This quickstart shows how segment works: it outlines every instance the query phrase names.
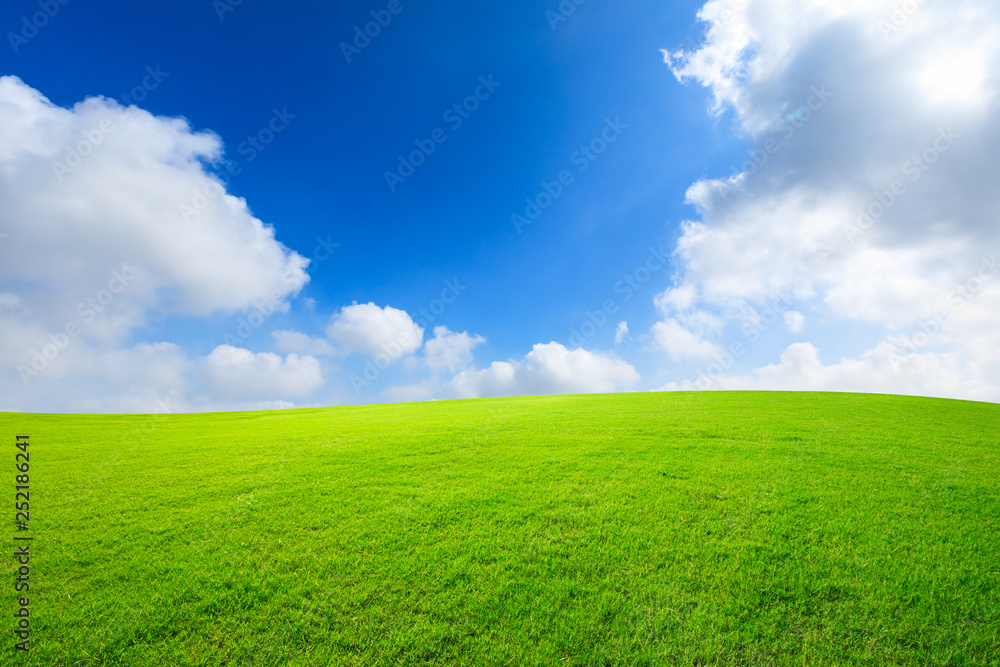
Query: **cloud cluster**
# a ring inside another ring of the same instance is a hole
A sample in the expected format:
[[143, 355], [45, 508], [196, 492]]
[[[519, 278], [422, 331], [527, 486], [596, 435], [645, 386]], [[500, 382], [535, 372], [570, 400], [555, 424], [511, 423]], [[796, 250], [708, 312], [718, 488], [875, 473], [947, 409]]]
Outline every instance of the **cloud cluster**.
[[[206, 164], [221, 157], [223, 145], [215, 134], [193, 131], [184, 119], [157, 117], [134, 106], [125, 108], [106, 98], [89, 98], [70, 109], [58, 107], [15, 77], [0, 77], [0, 185], [4, 193], [4, 205], [0, 211], [0, 227], [8, 236], [1, 247], [0, 283], [19, 283], [22, 296], [37, 307], [56, 308], [60, 305], [49, 293], [71, 285], [84, 296], [106, 287], [111, 272], [127, 264], [138, 274], [124, 296], [139, 310], [154, 308], [187, 315], [203, 315], [246, 308], [255, 302], [295, 295], [308, 280], [306, 259], [277, 242], [274, 230], [253, 216], [244, 200], [226, 194], [220, 181], [206, 169]], [[204, 201], [197, 216], [185, 222], [181, 206]]]
[[[675, 283], [655, 298], [658, 321], [635, 341], [647, 341], [644, 363], [695, 364], [709, 369], [701, 378], [669, 383], [664, 389], [809, 389], [893, 392], [1000, 400], [1000, 188], [996, 188], [1000, 130], [1000, 5], [991, 0], [936, 3], [890, 0], [708, 0], [698, 15], [709, 27], [700, 49], [663, 53], [677, 80], [703, 85], [711, 95], [710, 112], [730, 121], [749, 149], [740, 164], [692, 184], [686, 195], [698, 218], [683, 222], [674, 256], [680, 270]], [[634, 366], [612, 354], [540, 343], [523, 357], [476, 367], [486, 338], [438, 325], [429, 336], [407, 311], [387, 305], [353, 303], [334, 312], [322, 334], [279, 329], [266, 338], [281, 354], [222, 344], [203, 357], [170, 342], [142, 339], [148, 324], [170, 318], [256, 311], [283, 314], [308, 281], [308, 260], [290, 249], [211, 173], [224, 150], [217, 135], [196, 131], [183, 119], [161, 117], [99, 97], [62, 109], [16, 77], [0, 77], [0, 365], [10, 380], [0, 387], [5, 410], [153, 411], [168, 401], [172, 410], [291, 406], [289, 399], [313, 401], [331, 377], [332, 363], [363, 369], [363, 384], [380, 381], [387, 400], [615, 391], [635, 387], [642, 379]], [[821, 343], [859, 334], [867, 337], [848, 359], [826, 358]], [[741, 372], [725, 359], [735, 330], [755, 362]], [[777, 348], [749, 349], [770, 328], [788, 338]], [[614, 333], [620, 351], [633, 353], [629, 325], [622, 321]]]
[[389, 306], [379, 307], [373, 303], [363, 304], [355, 304], [343, 307], [332, 319], [326, 330], [327, 335], [344, 354], [358, 353], [374, 357], [385, 357], [393, 361], [417, 351], [422, 346], [424, 330], [414, 322], [407, 312]]
[[907, 354], [906, 350], [891, 343], [882, 343], [855, 359], [845, 359], [825, 365], [820, 359], [820, 351], [810, 343], [794, 343], [783, 352], [778, 362], [761, 367], [746, 375], [703, 376], [702, 380], [674, 382], [662, 387], [662, 391], [689, 391], [703, 389], [726, 390], [775, 390], [822, 391], [900, 394], [980, 400], [995, 400], [995, 387], [990, 377], [971, 376], [954, 354], [942, 353]]
[[247, 350], [226, 345], [222, 345], [214, 349], [202, 362], [198, 371], [205, 385], [214, 397], [221, 401], [263, 401], [281, 397], [301, 397], [310, 395], [325, 383], [318, 360], [314, 357], [291, 354], [284, 358], [272, 353], [254, 353]]
[[[731, 114], [738, 132], [751, 144], [745, 161], [728, 174], [696, 182], [687, 193], [701, 218], [685, 223], [675, 254], [683, 269], [681, 282], [658, 299], [667, 316], [653, 328], [656, 340], [675, 357], [706, 357], [720, 330], [682, 327], [678, 321], [686, 311], [708, 311], [736, 326], [745, 311], [783, 297], [804, 306], [785, 315], [788, 331], [802, 332], [806, 305], [818, 309], [830, 330], [860, 322], [884, 332], [870, 340], [865, 355], [817, 371], [818, 358], [802, 347], [791, 347], [778, 365], [761, 370], [746, 382], [786, 388], [878, 386], [887, 391], [922, 392], [935, 383], [953, 395], [1000, 398], [1000, 384], [979, 378], [1000, 376], [1000, 368], [982, 351], [997, 343], [1000, 309], [989, 279], [957, 309], [955, 295], [1000, 249], [1000, 190], [995, 187], [1000, 126], [995, 120], [1000, 90], [1000, 6], [988, 0], [961, 0], [951, 3], [899, 3], [886, 0], [806, 1], [789, 4], [780, 0], [710, 0], [698, 15], [709, 25], [704, 44], [694, 52], [666, 51], [666, 61], [680, 81], [696, 81], [711, 90], [715, 114]], [[922, 384], [897, 367], [885, 374], [872, 364], [894, 339], [941, 315], [941, 327], [924, 345], [899, 348], [927, 378]]]
[[424, 347], [425, 365], [433, 371], [457, 372], [470, 366], [473, 361], [472, 349], [486, 342], [484, 337], [477, 335], [471, 335], [466, 332], [456, 333], [443, 326], [439, 326], [434, 328], [434, 338], [427, 341]]
[[446, 387], [448, 395], [455, 398], [572, 393], [605, 393], [630, 388], [640, 381], [640, 376], [633, 366], [619, 359], [581, 349], [570, 350], [556, 342], [538, 345], [520, 361], [494, 362], [487, 369], [463, 371], [453, 378]]
[[304, 333], [292, 330], [278, 330], [271, 333], [276, 346], [280, 351], [316, 356], [332, 355], [336, 352], [334, 347], [326, 339], [310, 336]]
[[[191, 389], [185, 373], [197, 364], [171, 343], [128, 343], [150, 316], [198, 316], [239, 311], [262, 301], [281, 311], [308, 281], [307, 260], [276, 241], [274, 229], [254, 217], [243, 200], [229, 195], [207, 166], [223, 154], [218, 136], [193, 130], [184, 119], [157, 117], [134, 106], [124, 107], [106, 98], [89, 98], [69, 109], [58, 107], [16, 77], [0, 77], [0, 232], [4, 234], [0, 248], [0, 369], [9, 380], [0, 384], [0, 398], [6, 409], [110, 410], [153, 409], [158, 399]], [[184, 206], [195, 207], [198, 214], [185, 220]], [[221, 369], [210, 376], [222, 383]]]
[[[582, 349], [570, 350], [557, 343], [538, 344], [520, 361], [498, 361], [483, 369], [476, 369], [473, 350], [487, 342], [483, 335], [452, 331], [445, 326], [435, 327], [431, 338], [423, 342], [423, 329], [403, 310], [369, 303], [344, 307], [331, 318], [327, 333], [332, 344], [296, 331], [279, 331], [272, 335], [283, 350], [294, 352], [332, 352], [341, 356], [358, 355], [364, 360], [363, 370], [351, 376], [352, 385], [359, 397], [387, 372], [403, 373], [404, 377], [421, 379], [405, 384], [391, 384], [379, 394], [383, 400], [406, 402], [439, 398], [469, 398], [493, 396], [609, 392], [633, 387], [641, 378], [633, 366], [611, 356]], [[403, 359], [402, 370], [394, 369]]]

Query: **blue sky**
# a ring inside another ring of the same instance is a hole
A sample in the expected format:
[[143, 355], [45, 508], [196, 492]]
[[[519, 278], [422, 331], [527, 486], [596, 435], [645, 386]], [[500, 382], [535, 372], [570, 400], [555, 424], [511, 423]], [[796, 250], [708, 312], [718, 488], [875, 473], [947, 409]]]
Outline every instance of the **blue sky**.
[[[18, 266], [32, 252], [82, 266], [80, 274], [11, 268], [2, 275], [10, 327], [30, 333], [5, 360], [8, 410], [146, 410], [170, 396], [181, 409], [229, 409], [552, 392], [684, 388], [878, 389], [995, 400], [989, 367], [973, 365], [995, 341], [978, 312], [990, 312], [995, 283], [977, 292], [974, 341], [936, 332], [928, 346], [907, 344], [933, 314], [922, 307], [937, 289], [944, 299], [976, 269], [977, 255], [996, 227], [984, 221], [990, 204], [982, 149], [954, 140], [919, 185], [931, 192], [962, 193], [950, 185], [959, 174], [976, 172], [963, 198], [983, 201], [974, 211], [935, 212], [937, 219], [914, 223], [913, 212], [924, 209], [915, 194], [893, 207], [861, 241], [840, 232], [891, 181], [899, 156], [921, 151], [938, 129], [963, 122], [963, 135], [992, 139], [995, 79], [984, 74], [950, 96], [960, 107], [909, 108], [892, 116], [901, 94], [929, 104], [917, 85], [874, 93], [876, 82], [898, 80], [906, 55], [933, 40], [950, 48], [976, 42], [997, 17], [987, 3], [961, 2], [936, 28], [929, 8], [894, 18], [891, 3], [849, 3], [833, 11], [824, 2], [806, 2], [790, 18], [770, 2], [6, 3], [1, 11], [0, 74], [20, 79], [9, 84], [8, 100], [33, 88], [50, 106], [69, 109], [96, 95], [149, 113], [127, 119], [136, 132], [183, 145], [168, 118], [184, 118], [183, 136], [216, 137], [223, 153], [170, 161], [183, 151], [152, 140], [132, 171], [154, 163], [180, 178], [219, 179], [249, 210], [242, 218], [214, 217], [220, 196], [192, 224], [213, 227], [216, 261], [200, 249], [189, 268], [180, 248], [165, 258], [156, 241], [166, 228], [179, 246], [199, 243], [190, 233], [192, 221], [163, 201], [166, 188], [144, 197], [142, 188], [97, 175], [97, 159], [10, 208], [1, 247]], [[80, 313], [69, 307], [102, 287], [109, 266], [131, 263], [142, 277], [64, 352], [30, 366], [55, 332]], [[270, 316], [251, 335], [231, 337], [255, 309], [249, 303], [268, 294], [294, 254], [313, 259], [307, 284], [285, 285]], [[420, 340], [393, 353], [376, 380], [358, 389], [355, 379], [380, 353], [363, 342], [407, 327], [388, 308], [401, 311], [422, 328]], [[37, 121], [29, 126], [53, 144], [50, 154], [38, 158], [50, 164], [88, 135], [82, 111], [63, 117], [70, 127], [65, 141]], [[123, 219], [96, 231], [67, 211], [80, 211], [80, 197], [114, 201]], [[995, 65], [996, 50], [986, 46], [924, 65], [934, 77], [941, 68]], [[48, 198], [67, 198], [45, 234], [17, 234], [29, 214]], [[225, 257], [251, 257], [213, 284], [231, 282], [210, 303], [197, 300], [198, 280], [209, 280]], [[511, 215], [525, 213], [527, 200], [560, 192], [531, 225], [518, 229]], [[637, 290], [618, 282], [640, 270], [654, 250], [668, 257]], [[399, 157], [434, 146], [402, 183], [385, 173], [399, 172]], [[111, 170], [111, 151], [135, 148], [113, 132], [94, 150]], [[138, 363], [175, 370], [132, 376], [108, 371], [107, 365]], [[955, 225], [953, 254], [944, 257], [920, 248], [941, 248], [934, 230]], [[454, 283], [459, 295], [431, 320], [422, 313]], [[572, 335], [611, 299], [614, 312], [593, 318], [608, 323], [577, 339]], [[131, 231], [128, 210], [152, 211], [151, 231]], [[274, 238], [248, 238], [253, 218], [274, 228]], [[65, 184], [89, 169], [95, 173], [83, 195]], [[376, 36], [344, 49], [377, 18], [384, 20]], [[777, 323], [759, 327], [754, 320], [778, 303]], [[98, 252], [68, 239], [106, 236]], [[722, 364], [704, 388], [691, 385], [714, 363]], [[859, 287], [857, 266], [881, 268]], [[785, 241], [807, 227], [813, 236], [785, 247]], [[337, 244], [327, 261], [317, 261], [316, 248]], [[456, 358], [449, 364], [434, 364], [435, 348]], [[12, 176], [4, 192], [31, 190]], [[713, 186], [744, 173], [726, 193]], [[28, 129], [5, 140], [27, 145]], [[23, 176], [32, 172], [21, 162], [10, 168]], [[747, 163], [752, 150], [767, 162]], [[830, 85], [830, 100], [814, 87]]]

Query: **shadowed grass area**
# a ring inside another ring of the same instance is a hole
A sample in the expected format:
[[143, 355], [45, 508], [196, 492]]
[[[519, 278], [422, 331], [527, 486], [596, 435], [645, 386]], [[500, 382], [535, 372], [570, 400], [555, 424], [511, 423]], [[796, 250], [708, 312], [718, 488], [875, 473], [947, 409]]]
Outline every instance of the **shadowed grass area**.
[[1000, 665], [1000, 405], [877, 395], [748, 392], [628, 394], [501, 399], [251, 413], [150, 416], [0, 415], [5, 439], [9, 522], [13, 522], [15, 433], [31, 434], [32, 650], [14, 655], [14, 560], [5, 557], [1, 664], [64, 665], [857, 665]]

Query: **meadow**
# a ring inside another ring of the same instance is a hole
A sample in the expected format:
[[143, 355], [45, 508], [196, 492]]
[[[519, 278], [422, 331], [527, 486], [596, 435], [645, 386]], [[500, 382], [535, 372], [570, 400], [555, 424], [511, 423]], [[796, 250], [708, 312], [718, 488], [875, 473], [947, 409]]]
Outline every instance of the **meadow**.
[[14, 526], [14, 434], [31, 435], [31, 650], [14, 651], [15, 559], [3, 558], [0, 664], [41, 666], [572, 665], [821, 665], [1000, 666], [1000, 405], [880, 395], [748, 392], [744, 393], [657, 393], [497, 399], [247, 413], [143, 416], [0, 414], [8, 513]]

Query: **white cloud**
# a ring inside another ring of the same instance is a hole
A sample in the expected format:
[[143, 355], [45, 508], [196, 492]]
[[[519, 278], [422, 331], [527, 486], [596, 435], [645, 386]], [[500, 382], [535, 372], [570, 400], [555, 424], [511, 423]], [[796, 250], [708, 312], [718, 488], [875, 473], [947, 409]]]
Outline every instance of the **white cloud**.
[[218, 401], [274, 401], [297, 396], [308, 396], [324, 384], [320, 364], [314, 357], [291, 354], [284, 358], [272, 353], [257, 353], [223, 344], [215, 348], [201, 363], [198, 371], [206, 387]]
[[620, 344], [625, 341], [629, 333], [629, 329], [626, 321], [622, 321], [618, 323], [616, 330], [615, 339], [616, 344]]
[[[941, 310], [952, 312], [955, 287], [967, 281], [1000, 244], [998, 168], [1000, 125], [994, 120], [1000, 84], [1000, 6], [990, 0], [962, 0], [952, 3], [923, 3], [901, 18], [893, 0], [806, 0], [794, 3], [777, 0], [711, 0], [699, 14], [710, 25], [704, 46], [693, 52], [666, 52], [666, 60], [680, 80], [700, 82], [712, 92], [715, 111], [732, 110], [737, 130], [753, 147], [737, 171], [694, 183], [687, 195], [702, 219], [685, 223], [675, 255], [682, 267], [682, 283], [657, 298], [666, 318], [653, 330], [683, 357], [684, 350], [707, 353], [704, 343], [723, 330], [699, 330], [684, 319], [684, 312], [711, 311], [732, 326], [746, 306], [761, 306], [778, 298], [819, 305], [827, 334], [856, 321], [884, 329], [863, 343], [872, 351]], [[983, 351], [1000, 325], [1000, 303], [989, 289], [965, 304], [961, 317], [978, 323], [965, 333], [953, 329], [933, 359], [952, 359], [955, 365], [927, 361], [918, 368], [948, 388], [954, 378], [964, 378], [971, 396], [986, 386], [979, 379], [1000, 371]], [[821, 375], [830, 386], [850, 386], [843, 374], [868, 372], [861, 358], [828, 367]], [[767, 376], [793, 390], [806, 375], [784, 372]], [[895, 384], [886, 377], [884, 385], [910, 393], [923, 385], [901, 377]], [[794, 307], [785, 320], [791, 333], [801, 332], [804, 322]]]
[[797, 311], [788, 311], [783, 314], [787, 330], [793, 333], [799, 333], [803, 330], [805, 322], [805, 318], [803, 314]]
[[[140, 343], [129, 347], [115, 348], [94, 347], [79, 339], [57, 335], [44, 338], [45, 345], [37, 344], [36, 332], [18, 333], [18, 323], [0, 317], [0, 331], [11, 335], [3, 338], [16, 344], [16, 348], [5, 348], [1, 363], [10, 368], [7, 382], [0, 382], [0, 402], [6, 410], [28, 411], [33, 410], [79, 412], [154, 412], [164, 400], [170, 403], [170, 411], [179, 411], [188, 405], [184, 398], [192, 390], [188, 374], [194, 365], [177, 345], [170, 343]], [[31, 352], [24, 355], [22, 346], [31, 346]]]
[[278, 349], [283, 352], [289, 352], [317, 356], [334, 354], [334, 349], [327, 340], [310, 336], [304, 333], [292, 330], [280, 330], [272, 332], [272, 336]]
[[694, 285], [686, 284], [678, 287], [672, 288], [661, 294], [656, 297], [655, 301], [659, 309], [665, 312], [675, 311], [679, 312], [691, 309], [695, 304], [697, 300], [697, 295]]
[[434, 398], [437, 392], [436, 386], [429, 382], [389, 387], [382, 394], [382, 398], [390, 402], [399, 403], [417, 402], [430, 400]]
[[[265, 312], [287, 311], [288, 303], [308, 281], [307, 260], [276, 241], [274, 230], [253, 216], [243, 200], [231, 196], [205, 166], [222, 155], [222, 141], [210, 132], [194, 132], [184, 119], [157, 117], [136, 107], [125, 108], [106, 98], [89, 98], [68, 109], [56, 106], [16, 77], [0, 77], [0, 228], [3, 232], [0, 256], [0, 369], [9, 379], [0, 384], [0, 399], [6, 409], [55, 411], [150, 412], [169, 401], [171, 410], [194, 409], [211, 401], [191, 375], [197, 364], [175, 344], [166, 342], [132, 343], [140, 326], [170, 315], [199, 316], [258, 307]], [[184, 206], [199, 210], [186, 221], [182, 211]]]
[[655, 342], [676, 361], [689, 358], [704, 359], [710, 358], [718, 354], [720, 348], [685, 328], [675, 319], [671, 318], [655, 324], [652, 329]]
[[462, 371], [446, 387], [447, 394], [456, 398], [499, 396], [610, 392], [631, 387], [642, 378], [630, 364], [615, 358], [581, 349], [569, 350], [559, 343], [537, 344], [521, 362], [495, 362], [487, 369]]
[[[124, 108], [106, 98], [89, 98], [70, 109], [58, 107], [15, 77], [0, 77], [0, 188], [5, 193], [0, 215], [0, 227], [6, 234], [0, 266], [0, 284], [19, 283], [21, 297], [34, 305], [36, 316], [57, 315], [57, 321], [73, 311], [65, 306], [107, 287], [111, 272], [127, 264], [135, 269], [136, 277], [119, 298], [132, 311], [123, 326], [134, 326], [148, 308], [196, 316], [241, 309], [265, 300], [280, 309], [309, 279], [304, 270], [309, 261], [275, 241], [274, 230], [252, 215], [243, 200], [224, 193], [222, 184], [205, 170], [205, 162], [220, 158], [223, 148], [217, 135], [193, 131], [184, 119], [158, 117], [135, 107]], [[180, 209], [205, 191], [214, 195], [205, 198], [203, 210], [186, 223]]]
[[355, 304], [343, 307], [340, 312], [334, 315], [326, 331], [328, 337], [346, 354], [357, 353], [375, 357], [384, 355], [391, 360], [396, 360], [419, 349], [423, 340], [423, 329], [417, 325], [405, 311], [389, 307], [380, 308], [373, 303]]
[[795, 343], [785, 350], [778, 363], [766, 365], [745, 376], [724, 375], [711, 378], [705, 376], [699, 381], [668, 384], [663, 390], [773, 390], [832, 391], [918, 395], [985, 400], [990, 400], [998, 394], [996, 379], [978, 376], [971, 379], [959, 360], [947, 353], [927, 352], [911, 352], [904, 348], [885, 342], [854, 359], [845, 359], [827, 366], [820, 361], [819, 352], [811, 343]]
[[434, 338], [427, 341], [424, 347], [425, 364], [433, 371], [448, 371], [453, 373], [470, 366], [473, 360], [472, 349], [487, 341], [480, 335], [471, 336], [467, 332], [457, 333], [449, 331], [447, 327], [439, 326], [434, 328]]

